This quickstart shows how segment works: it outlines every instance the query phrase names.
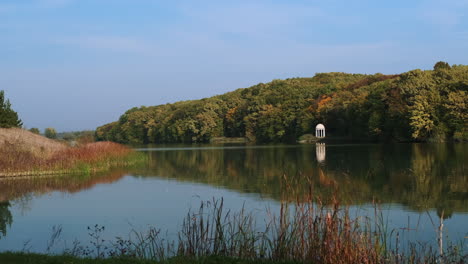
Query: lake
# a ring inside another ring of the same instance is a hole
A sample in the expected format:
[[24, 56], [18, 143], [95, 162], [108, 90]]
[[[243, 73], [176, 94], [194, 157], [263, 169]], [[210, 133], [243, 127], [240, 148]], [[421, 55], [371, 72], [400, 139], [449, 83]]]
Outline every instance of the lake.
[[463, 244], [468, 250], [468, 144], [356, 144], [278, 145], [253, 146], [237, 145], [176, 145], [150, 146], [136, 149], [148, 154], [148, 164], [142, 167], [116, 170], [103, 174], [90, 176], [82, 175], [36, 178], [0, 179], [0, 251], [15, 250], [26, 250], [45, 253], [54, 226], [63, 228], [53, 251], [58, 252], [71, 247], [75, 239], [85, 244], [90, 240], [87, 227], [97, 225], [106, 227], [102, 238], [128, 237], [131, 230], [144, 231], [151, 227], [161, 228], [169, 239], [175, 239], [181, 224], [188, 211], [198, 207], [202, 201], [224, 198], [226, 208], [236, 211], [244, 207], [260, 219], [267, 217], [266, 210], [277, 211], [282, 201], [298, 201], [310, 193], [325, 200], [335, 197], [355, 215], [373, 217], [376, 205], [390, 231], [400, 232], [402, 238], [429, 243], [436, 243], [439, 221], [444, 220], [444, 240]]

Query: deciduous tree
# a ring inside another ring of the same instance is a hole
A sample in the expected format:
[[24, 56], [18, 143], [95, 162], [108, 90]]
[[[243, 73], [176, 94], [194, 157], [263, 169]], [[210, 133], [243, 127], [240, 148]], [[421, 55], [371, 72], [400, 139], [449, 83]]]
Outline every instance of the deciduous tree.
[[53, 128], [46, 128], [45, 131], [45, 136], [48, 138], [52, 139], [56, 139], [57, 137], [57, 133], [55, 129]]

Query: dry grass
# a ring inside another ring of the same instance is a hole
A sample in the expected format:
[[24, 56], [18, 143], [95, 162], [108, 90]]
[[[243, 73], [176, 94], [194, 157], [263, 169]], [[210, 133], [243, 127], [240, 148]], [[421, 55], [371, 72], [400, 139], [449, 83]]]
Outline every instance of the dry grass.
[[18, 151], [27, 152], [35, 156], [39, 157], [48, 156], [58, 151], [64, 150], [67, 148], [67, 144], [50, 139], [44, 137], [22, 129], [16, 128], [0, 128], [0, 151], [6, 149], [14, 149]]
[[[307, 195], [297, 195], [292, 188], [293, 183], [285, 176], [286, 191], [285, 197], [297, 196], [295, 199], [283, 199], [278, 212], [266, 208], [267, 217], [258, 218], [257, 213], [248, 211], [243, 208], [237, 212], [224, 209], [224, 199], [202, 202], [198, 210], [188, 212], [183, 222], [176, 241], [165, 240], [162, 230], [151, 228], [144, 233], [134, 231], [127, 241], [120, 238], [110, 243], [108, 252], [101, 252], [101, 256], [124, 256], [142, 259], [165, 260], [173, 256], [195, 260], [213, 256], [232, 258], [244, 261], [305, 263], [320, 263], [324, 264], [347, 263], [351, 264], [358, 263], [418, 264], [427, 263], [467, 263], [468, 257], [463, 245], [448, 243], [439, 249], [423, 242], [401, 241], [398, 230], [389, 230], [383, 219], [381, 210], [376, 204], [374, 216], [351, 216], [349, 207], [342, 205], [336, 196], [326, 200], [315, 196], [311, 184]], [[408, 248], [403, 249], [391, 246], [393, 239], [396, 245], [407, 243]], [[98, 236], [102, 228], [93, 233]]]
[[120, 144], [109, 142], [101, 142], [85, 144], [75, 147], [69, 147], [59, 142], [25, 131], [18, 129], [2, 129], [0, 132], [1, 145], [0, 146], [0, 177], [54, 174], [60, 174], [78, 172], [90, 173], [109, 169], [110, 167], [118, 165], [125, 165], [131, 161], [127, 158], [134, 152], [130, 149]]
[[[229, 256], [244, 259], [266, 259], [276, 261], [293, 261], [301, 263], [381, 263], [384, 259], [382, 247], [373, 232], [362, 227], [368, 223], [350, 218], [348, 210], [340, 207], [336, 200], [331, 206], [325, 206], [314, 200], [294, 204], [282, 203], [279, 214], [272, 213], [265, 228], [259, 230], [254, 216], [243, 210], [237, 213], [223, 212], [223, 200], [202, 204], [198, 213], [188, 213], [179, 236], [177, 255], [192, 257], [199, 257], [213, 255]], [[208, 213], [204, 212], [208, 208]]]
[[[291, 263], [350, 264], [360, 263], [375, 264], [410, 264], [445, 263], [462, 264], [468, 262], [468, 256], [461, 245], [448, 244], [441, 252], [422, 243], [414, 243], [405, 251], [389, 247], [381, 241], [388, 239], [379, 224], [368, 218], [351, 217], [348, 208], [341, 206], [337, 200], [326, 206], [322, 204], [319, 198], [293, 203], [282, 202], [279, 212], [273, 212], [265, 219], [257, 219], [254, 213], [242, 209], [236, 212], [225, 209], [223, 199], [203, 202], [198, 210], [189, 212], [183, 222], [177, 240], [167, 240], [159, 229], [151, 228], [145, 232], [133, 231], [127, 240], [119, 236], [113, 240], [103, 240], [105, 228], [101, 226], [87, 227], [91, 243], [85, 246], [76, 240], [72, 248], [66, 249], [64, 253], [73, 256], [102, 258], [111, 257], [134, 259], [146, 259], [165, 262], [174, 257], [195, 261], [215, 256], [223, 258], [237, 259], [239, 263], [252, 262], [274, 263], [279, 262]], [[397, 235], [396, 242], [402, 242]], [[61, 227], [56, 234], [60, 235]]]

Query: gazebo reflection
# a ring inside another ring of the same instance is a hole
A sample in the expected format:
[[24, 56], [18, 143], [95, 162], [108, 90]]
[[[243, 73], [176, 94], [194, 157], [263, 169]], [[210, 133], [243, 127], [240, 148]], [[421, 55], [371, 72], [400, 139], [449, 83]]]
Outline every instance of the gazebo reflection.
[[316, 158], [319, 163], [323, 163], [325, 162], [326, 154], [326, 147], [325, 143], [316, 143]]

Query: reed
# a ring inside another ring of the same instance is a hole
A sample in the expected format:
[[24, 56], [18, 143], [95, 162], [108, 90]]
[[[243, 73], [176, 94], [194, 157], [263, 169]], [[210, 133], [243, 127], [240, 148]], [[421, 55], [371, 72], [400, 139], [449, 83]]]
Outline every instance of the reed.
[[0, 177], [7, 177], [37, 175], [60, 174], [80, 173], [89, 174], [107, 170], [113, 167], [120, 166], [125, 166], [137, 163], [145, 159], [143, 154], [137, 153], [125, 146], [116, 143], [108, 142], [98, 142], [81, 145], [76, 147], [69, 147], [55, 151], [48, 155], [41, 156], [13, 145], [3, 146], [0, 150]]
[[[189, 213], [184, 221], [179, 235], [177, 255], [197, 258], [205, 256], [215, 255], [235, 258], [280, 261], [290, 261], [302, 263], [382, 263], [384, 255], [377, 236], [370, 230], [362, 227], [367, 226], [365, 222], [350, 217], [348, 210], [340, 207], [336, 200], [330, 205], [325, 206], [319, 201], [311, 200], [298, 202], [293, 204], [282, 202], [278, 214], [268, 213], [269, 218], [263, 228], [259, 229], [254, 216], [243, 209], [237, 213], [223, 212], [223, 200], [202, 203], [197, 213]], [[210, 213], [204, 212], [210, 207]]]
[[[326, 199], [314, 196], [313, 188], [309, 187], [308, 193], [294, 193], [293, 188], [294, 182], [284, 176], [285, 194], [277, 211], [267, 208], [259, 219], [256, 213], [243, 208], [237, 211], [232, 211], [225, 208], [224, 198], [202, 201], [198, 209], [189, 211], [183, 220], [176, 240], [169, 240], [160, 229], [151, 228], [145, 232], [132, 231], [127, 239], [120, 237], [106, 242], [102, 237], [105, 228], [98, 226], [90, 228], [90, 246], [83, 246], [78, 243], [65, 253], [75, 256], [102, 258], [117, 258], [146, 259], [164, 262], [177, 258], [196, 261], [214, 257], [250, 262], [276, 263], [280, 262], [297, 263], [321, 263], [325, 264], [346, 263], [384, 263], [395, 264], [406, 263], [411, 264], [434, 263], [468, 263], [467, 245], [447, 242], [445, 246], [423, 242], [401, 241], [399, 230], [390, 230], [379, 205], [376, 203], [373, 217], [362, 215], [351, 216], [349, 207], [342, 204], [336, 195]], [[404, 249], [399, 246], [404, 244], [408, 246]]]
[[349, 210], [335, 199], [326, 204], [320, 199], [309, 196], [308, 200], [301, 199], [294, 202], [282, 202], [278, 212], [267, 211], [268, 219], [258, 219], [244, 208], [236, 212], [224, 209], [224, 199], [202, 202], [198, 210], [188, 212], [175, 241], [167, 240], [160, 229], [152, 228], [145, 232], [132, 231], [128, 239], [120, 238], [109, 241], [102, 239], [104, 228], [97, 225], [89, 229], [91, 247], [75, 244], [72, 250], [66, 250], [66, 254], [80, 257], [142, 259], [167, 262], [179, 257], [188, 263], [216, 257], [247, 262], [277, 263], [281, 262], [294, 263], [322, 263], [326, 264], [343, 263], [406, 263], [411, 264], [434, 263], [467, 263], [468, 257], [463, 245], [449, 244], [439, 252], [439, 248], [423, 243], [408, 243], [409, 247], [406, 251], [389, 247], [383, 239], [396, 239], [397, 244], [400, 236], [388, 237], [396, 232], [382, 231], [385, 227], [380, 225], [380, 220], [362, 217], [351, 217]]

